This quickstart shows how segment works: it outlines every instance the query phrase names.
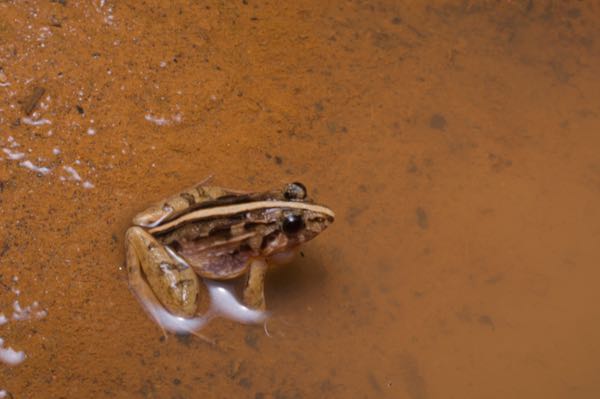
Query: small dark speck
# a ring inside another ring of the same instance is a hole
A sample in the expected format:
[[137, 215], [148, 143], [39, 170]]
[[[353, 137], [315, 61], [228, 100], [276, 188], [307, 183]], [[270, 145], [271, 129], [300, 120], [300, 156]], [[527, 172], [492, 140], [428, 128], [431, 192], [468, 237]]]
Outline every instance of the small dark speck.
[[327, 128], [330, 134], [331, 133], [336, 133], [337, 129], [337, 124], [335, 122], [331, 121], [329, 122], [327, 122]]
[[256, 333], [252, 331], [250, 331], [246, 334], [245, 339], [245, 343], [250, 347], [254, 349], [258, 349], [258, 337]]
[[410, 159], [407, 166], [406, 171], [413, 174], [418, 172], [418, 167], [414, 160], [415, 159]]
[[314, 108], [318, 113], [323, 112], [324, 108], [322, 104], [323, 103], [318, 102], [314, 104]]
[[395, 17], [391, 20], [391, 22], [392, 24], [397, 25], [401, 24], [402, 22], [401, 18], [397, 16]]
[[300, 251], [300, 256], [304, 258], [305, 256], [304, 252], [302, 251]]
[[76, 105], [76, 108], [79, 114], [83, 115], [85, 112], [83, 108], [84, 107], [79, 106], [81, 105]]
[[332, 383], [330, 379], [324, 379], [319, 385], [320, 391], [324, 393], [329, 393], [334, 391], [335, 387], [333, 383]]
[[425, 399], [428, 397], [427, 390], [427, 384], [420, 371], [417, 359], [409, 353], [405, 353], [400, 356], [399, 361], [400, 374], [407, 396], [412, 399]]
[[416, 210], [417, 224], [418, 222], [419, 227], [423, 229], [427, 229], [428, 227], [428, 217], [426, 212], [423, 208], [419, 207]]
[[238, 384], [242, 387], [246, 389], [250, 389], [252, 385], [251, 381], [247, 378], [243, 378], [239, 380]]
[[254, 399], [265, 399], [265, 394], [261, 392], [257, 392], [254, 397]]
[[350, 207], [346, 215], [346, 220], [349, 224], [353, 224], [356, 220], [367, 208], [366, 206], [353, 206], [351, 207]]
[[250, 18], [250, 20], [255, 21], [256, 21], [259, 19], [255, 16], [254, 16]]
[[160, 335], [159, 341], [161, 342], [165, 342], [166, 338], [163, 334], [161, 337]]
[[246, 0], [242, 0], [242, 2], [244, 5], [248, 5], [248, 1]]
[[275, 156], [274, 158], [275, 162], [277, 165], [281, 165], [283, 162], [283, 158], [280, 156]]
[[486, 315], [482, 315], [478, 318], [478, 322], [484, 325], [491, 327], [493, 331], [495, 328], [492, 318]]
[[367, 376], [370, 384], [374, 391], [378, 393], [382, 393], [383, 391], [375, 376], [370, 372], [369, 372]]
[[179, 342], [185, 345], [186, 346], [190, 346], [193, 340], [193, 335], [185, 333], [176, 333], [175, 336], [178, 342]]
[[431, 117], [430, 121], [429, 126], [434, 129], [440, 130], [444, 130], [447, 124], [446, 120], [444, 116], [440, 114], [435, 114]]
[[177, 378], [174, 378], [172, 381], [173, 384], [175, 385], [179, 385], [181, 384], [181, 380]]
[[500, 273], [498, 274], [496, 274], [485, 280], [486, 283], [491, 284], [496, 284], [502, 280], [503, 279], [503, 275]]
[[580, 10], [576, 8], [573, 8], [568, 10], [567, 15], [571, 18], [578, 18], [581, 16], [581, 12]]

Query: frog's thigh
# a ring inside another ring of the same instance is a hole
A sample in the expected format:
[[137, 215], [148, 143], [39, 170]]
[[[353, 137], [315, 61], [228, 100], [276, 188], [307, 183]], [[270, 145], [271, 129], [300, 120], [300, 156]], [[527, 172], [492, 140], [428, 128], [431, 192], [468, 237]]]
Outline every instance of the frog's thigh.
[[262, 259], [253, 259], [250, 265], [248, 281], [244, 290], [243, 297], [244, 303], [251, 308], [261, 310], [265, 310], [266, 308], [264, 293], [264, 279], [268, 266], [266, 262]]
[[[130, 285], [142, 301], [153, 301], [149, 294], [154, 294], [162, 304], [170, 313], [186, 317], [192, 317], [197, 312], [198, 295], [200, 290], [198, 277], [190, 267], [179, 263], [169, 255], [160, 243], [144, 230], [138, 227], [133, 227], [128, 230], [126, 235], [127, 247], [127, 263]], [[148, 293], [146, 282], [152, 292]]]

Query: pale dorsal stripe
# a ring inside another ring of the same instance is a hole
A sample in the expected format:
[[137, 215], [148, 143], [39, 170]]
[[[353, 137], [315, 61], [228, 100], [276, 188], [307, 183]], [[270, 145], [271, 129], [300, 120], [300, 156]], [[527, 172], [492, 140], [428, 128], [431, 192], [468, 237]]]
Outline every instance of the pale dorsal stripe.
[[299, 202], [283, 201], [259, 201], [247, 203], [223, 206], [219, 206], [198, 210], [185, 214], [178, 218], [169, 222], [151, 229], [148, 231], [152, 234], [171, 229], [175, 226], [190, 221], [216, 217], [223, 217], [248, 211], [272, 208], [281, 208], [306, 210], [324, 214], [335, 218], [334, 212], [326, 207], [318, 205]]

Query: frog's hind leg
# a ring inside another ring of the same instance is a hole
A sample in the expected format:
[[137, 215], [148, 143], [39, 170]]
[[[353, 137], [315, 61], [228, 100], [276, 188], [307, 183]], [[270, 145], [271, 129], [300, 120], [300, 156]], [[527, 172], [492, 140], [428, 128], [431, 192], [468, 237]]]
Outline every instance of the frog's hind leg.
[[170, 220], [203, 203], [209, 201], [213, 201], [225, 196], [238, 195], [244, 193], [215, 186], [207, 186], [206, 184], [213, 176], [209, 176], [200, 182], [177, 193], [163, 200], [153, 204], [145, 210], [134, 217], [133, 224], [139, 226], [150, 228], [155, 227], [166, 221]]
[[247, 282], [243, 294], [243, 301], [250, 308], [264, 311], [266, 308], [264, 293], [264, 279], [268, 266], [265, 260], [261, 259], [253, 259], [251, 262]]
[[126, 235], [127, 251], [127, 268], [129, 279], [129, 285], [143, 307], [156, 322], [164, 329], [174, 332], [194, 332], [203, 327], [212, 318], [209, 314], [199, 317], [190, 318], [196, 313], [199, 292], [201, 288], [196, 274], [190, 268], [185, 265], [176, 264], [163, 247], [150, 235], [139, 227], [133, 227], [128, 230]]

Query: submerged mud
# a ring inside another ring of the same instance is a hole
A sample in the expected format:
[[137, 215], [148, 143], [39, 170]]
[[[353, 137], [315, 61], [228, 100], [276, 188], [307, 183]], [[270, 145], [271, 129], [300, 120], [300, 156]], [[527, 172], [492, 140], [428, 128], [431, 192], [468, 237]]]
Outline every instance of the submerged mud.
[[[403, 398], [468, 397], [591, 398], [600, 395], [599, 301], [600, 161], [599, 9], [590, 2], [519, 1], [341, 2], [300, 1], [291, 3], [155, 1], [151, 2], [69, 1], [0, 1], [0, 362], [0, 395], [7, 397], [96, 397]], [[268, 274], [265, 299], [272, 314], [266, 329], [217, 318], [201, 332], [217, 344], [193, 336], [167, 335], [146, 315], [126, 285], [124, 235], [137, 211], [211, 175], [219, 186], [245, 190], [265, 190], [301, 180], [314, 198], [335, 210], [337, 222], [303, 249], [297, 260]]]

